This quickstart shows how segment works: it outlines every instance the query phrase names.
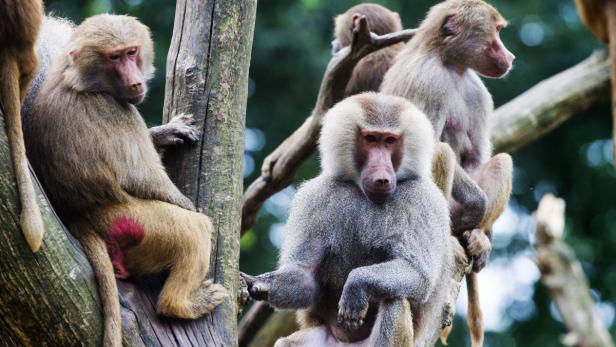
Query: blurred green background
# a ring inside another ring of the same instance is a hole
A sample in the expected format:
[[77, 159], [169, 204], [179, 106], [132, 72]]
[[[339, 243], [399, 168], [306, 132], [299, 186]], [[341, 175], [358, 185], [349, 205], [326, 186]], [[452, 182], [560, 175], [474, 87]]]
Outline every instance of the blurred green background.
[[[598, 304], [597, 311], [612, 335], [616, 335], [615, 315], [616, 291], [616, 253], [610, 250], [616, 247], [616, 172], [612, 166], [610, 109], [607, 102], [575, 117], [547, 136], [515, 153], [514, 192], [509, 209], [497, 223], [494, 232], [494, 250], [490, 264], [480, 275], [482, 305], [487, 326], [486, 346], [561, 346], [559, 340], [566, 331], [551, 300], [538, 280], [539, 273], [533, 262], [534, 225], [530, 216], [542, 195], [551, 192], [567, 200], [567, 227], [565, 239], [572, 247], [581, 261]], [[315, 0], [261, 0], [258, 6], [250, 74], [244, 175], [246, 187], [258, 174], [263, 158], [304, 121], [313, 106], [324, 69], [329, 59], [333, 16], [360, 2]], [[602, 45], [581, 25], [573, 0], [537, 0], [497, 1], [491, 1], [509, 21], [510, 25], [502, 34], [503, 41], [517, 57], [514, 69], [506, 79], [485, 81], [498, 107], [540, 81], [579, 62]], [[160, 0], [46, 0], [47, 12], [78, 22], [90, 15], [103, 12], [126, 13], [136, 16], [152, 29], [157, 51], [156, 59], [157, 73], [151, 84], [151, 95], [140, 108], [150, 125], [160, 123], [164, 94], [165, 62], [173, 25], [175, 2]], [[291, 187], [273, 197], [264, 206], [258, 224], [241, 241], [241, 270], [254, 275], [275, 269], [281, 227], [285, 220], [288, 204], [295, 190]], [[435, 0], [391, 0], [377, 2], [400, 13], [405, 27], [415, 27]], [[458, 314], [449, 346], [469, 346], [464, 319], [464, 293], [458, 303]], [[298, 182], [318, 174], [318, 158], [314, 155], [300, 170]]]

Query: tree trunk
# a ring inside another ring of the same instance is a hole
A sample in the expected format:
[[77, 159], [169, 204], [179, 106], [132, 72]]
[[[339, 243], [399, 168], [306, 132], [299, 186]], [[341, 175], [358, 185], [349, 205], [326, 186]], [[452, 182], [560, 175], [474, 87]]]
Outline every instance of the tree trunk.
[[170, 176], [185, 194], [194, 200], [199, 210], [211, 217], [215, 228], [212, 238], [212, 249], [211, 272], [216, 282], [221, 283], [229, 290], [230, 296], [210, 317], [189, 323], [196, 328], [195, 335], [206, 341], [205, 345], [230, 346], [237, 345], [237, 320], [238, 308], [236, 294], [239, 288], [239, 235], [243, 186], [242, 168], [248, 76], [257, 0], [220, 1], [181, 0], [177, 2], [174, 32], [167, 63], [168, 74], [165, 99], [164, 120], [168, 121], [172, 116], [181, 113], [192, 113], [202, 136], [197, 145], [186, 151], [171, 153], [166, 162]]
[[[212, 315], [195, 321], [160, 318], [155, 313], [156, 301], [162, 281], [161, 277], [139, 279], [137, 283], [118, 281], [123, 323], [123, 342], [125, 346], [237, 346], [237, 331], [236, 327], [239, 249], [239, 236], [242, 184], [243, 137], [249, 64], [256, 7], [256, 0], [226, 2], [216, 1], [181, 0], [177, 2], [174, 35], [168, 61], [169, 73], [165, 103], [166, 116], [180, 112], [193, 113], [201, 130], [202, 138], [198, 145], [188, 151], [166, 154], [178, 156], [170, 160], [170, 172], [183, 191], [196, 202], [199, 209], [211, 217], [214, 223], [211, 276], [226, 287], [231, 295]], [[102, 316], [96, 283], [90, 266], [79, 246], [65, 230], [37, 185], [46, 231], [42, 249], [36, 255], [30, 251], [19, 228], [18, 199], [4, 126], [4, 118], [0, 108], [0, 254], [0, 346], [16, 346], [45, 344], [58, 346], [79, 345], [96, 346], [102, 342]]]

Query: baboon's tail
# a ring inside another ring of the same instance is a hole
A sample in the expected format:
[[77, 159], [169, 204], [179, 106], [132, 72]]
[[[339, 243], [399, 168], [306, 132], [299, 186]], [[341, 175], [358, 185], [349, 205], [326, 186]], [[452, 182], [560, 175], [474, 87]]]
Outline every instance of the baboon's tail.
[[479, 347], [483, 346], [484, 336], [482, 313], [479, 300], [477, 274], [473, 272], [466, 275], [466, 280], [468, 296], [468, 302], [467, 323], [471, 339], [471, 347]]
[[27, 159], [22, 129], [21, 114], [20, 110], [21, 104], [19, 77], [21, 75], [17, 60], [0, 51], [0, 75], [4, 79], [0, 84], [0, 98], [2, 106], [13, 164], [16, 182], [19, 193], [21, 210], [20, 215], [20, 225], [26, 241], [33, 252], [37, 252], [42, 244], [44, 229], [42, 218], [33, 186]]
[[98, 285], [99, 294], [103, 310], [104, 320], [104, 331], [103, 346], [108, 347], [122, 347], [122, 336], [120, 306], [118, 289], [111, 260], [110, 261], [105, 242], [92, 228], [89, 224], [83, 223], [76, 226], [71, 227], [71, 231], [80, 242], [89, 260], [94, 272]]

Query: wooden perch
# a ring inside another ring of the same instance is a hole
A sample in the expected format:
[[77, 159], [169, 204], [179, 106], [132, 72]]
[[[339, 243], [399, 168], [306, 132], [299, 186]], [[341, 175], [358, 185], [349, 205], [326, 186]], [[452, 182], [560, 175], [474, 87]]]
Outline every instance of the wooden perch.
[[591, 296], [587, 280], [583, 272], [581, 265], [570, 248], [561, 239], [564, 231], [565, 219], [565, 201], [548, 194], [542, 198], [535, 216], [537, 224], [537, 239], [536, 248], [538, 265], [541, 272], [541, 281], [545, 285], [554, 301], [569, 332], [563, 339], [564, 344], [570, 346], [593, 347], [613, 347], [614, 344], [608, 332], [604, 329], [600, 320], [594, 312], [595, 303]]
[[494, 152], [512, 152], [525, 145], [545, 135], [574, 115], [609, 97], [610, 79], [609, 71], [610, 67], [610, 62], [604, 50], [599, 50], [578, 64], [539, 83], [507, 103], [498, 108], [490, 119], [491, 125], [491, 140], [493, 144]]
[[[238, 288], [239, 238], [238, 231], [241, 205], [243, 136], [247, 95], [248, 71], [257, 0], [220, 1], [178, 0], [177, 5], [173, 40], [169, 55], [169, 72], [165, 108], [167, 115], [188, 112], [194, 115], [202, 134], [200, 144], [187, 152], [167, 151], [167, 158], [175, 155], [175, 165], [170, 170], [184, 192], [195, 201], [197, 206], [211, 217], [214, 224], [211, 275], [234, 295]], [[44, 345], [61, 346], [99, 346], [102, 340], [103, 322], [96, 282], [89, 264], [79, 246], [64, 229], [39, 189], [39, 203], [43, 211], [46, 233], [42, 248], [36, 255], [30, 251], [19, 229], [18, 200], [2, 115], [0, 111], [0, 244], [0, 293], [0, 346]], [[158, 317], [155, 311], [156, 301], [160, 290], [161, 277], [118, 282], [122, 310], [123, 346], [237, 346], [237, 299], [232, 295], [209, 316], [198, 320], [181, 320]]]
[[255, 224], [258, 213], [264, 201], [290, 184], [302, 163], [313, 153], [316, 148], [321, 126], [321, 120], [327, 110], [343, 98], [345, 88], [352, 74], [353, 69], [361, 59], [370, 53], [382, 48], [410, 39], [415, 33], [416, 29], [411, 29], [380, 36], [370, 32], [366, 18], [362, 16], [359, 23], [359, 28], [354, 30], [351, 46], [343, 48], [333, 56], [328, 65], [324, 74], [314, 109], [311, 114], [302, 125], [273, 152], [265, 160], [261, 175], [245, 190], [243, 201], [241, 230], [243, 234]]
[[273, 346], [278, 338], [289, 335], [298, 329], [295, 317], [295, 312], [289, 310], [274, 312], [273, 308], [263, 301], [259, 301], [254, 303], [251, 309], [243, 318], [239, 325], [239, 331], [238, 335], [239, 347], [266, 347]]
[[172, 179], [188, 197], [192, 198], [199, 210], [211, 217], [215, 230], [212, 236], [212, 255], [210, 271], [216, 282], [223, 284], [232, 295], [210, 315], [197, 321], [182, 322], [173, 326], [174, 336], [188, 334], [188, 340], [172, 342], [179, 345], [196, 344], [202, 346], [237, 346], [237, 320], [238, 308], [236, 294], [239, 288], [239, 234], [241, 206], [241, 196], [243, 188], [242, 166], [249, 65], [252, 45], [256, 10], [256, 0], [220, 1], [181, 0], [177, 2], [173, 37], [168, 55], [167, 68], [168, 77], [165, 91], [164, 120], [168, 121], [173, 115], [184, 113], [193, 114], [202, 137], [197, 145], [181, 152], [167, 153], [167, 167]]
[[2, 226], [0, 234], [0, 275], [0, 340], [3, 346], [19, 346], [39, 344], [43, 341], [48, 345], [60, 346], [81, 344], [91, 346], [98, 345], [102, 340], [103, 322], [96, 283], [91, 267], [77, 243], [64, 228], [50, 206], [36, 181], [34, 183], [46, 230], [42, 248], [38, 253], [32, 253], [21, 232], [19, 225], [19, 201], [8, 143], [5, 131], [4, 116], [0, 107], [0, 222]]

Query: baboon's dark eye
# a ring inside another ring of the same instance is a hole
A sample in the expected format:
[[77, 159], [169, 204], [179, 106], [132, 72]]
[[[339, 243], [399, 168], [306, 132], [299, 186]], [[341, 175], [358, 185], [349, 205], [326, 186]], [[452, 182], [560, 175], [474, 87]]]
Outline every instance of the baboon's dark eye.
[[385, 142], [388, 144], [393, 144], [397, 142], [397, 139], [394, 137], [390, 137], [392, 136], [385, 138]]
[[367, 135], [365, 138], [368, 143], [373, 143], [377, 141], [377, 140], [376, 136], [372, 135]]

